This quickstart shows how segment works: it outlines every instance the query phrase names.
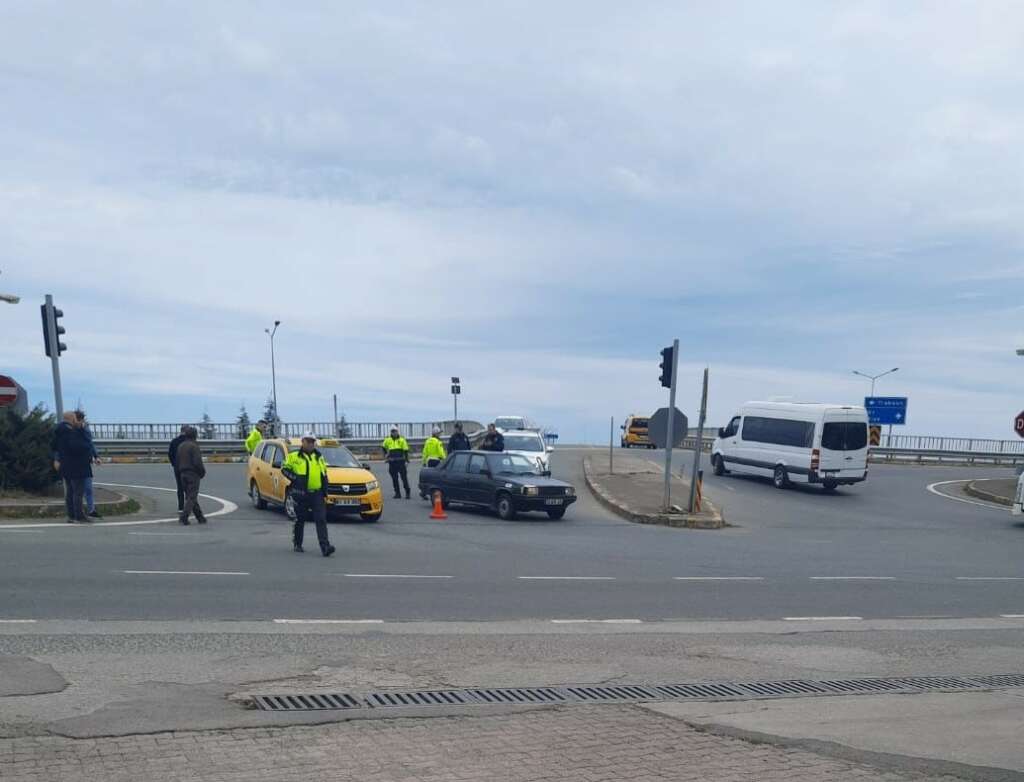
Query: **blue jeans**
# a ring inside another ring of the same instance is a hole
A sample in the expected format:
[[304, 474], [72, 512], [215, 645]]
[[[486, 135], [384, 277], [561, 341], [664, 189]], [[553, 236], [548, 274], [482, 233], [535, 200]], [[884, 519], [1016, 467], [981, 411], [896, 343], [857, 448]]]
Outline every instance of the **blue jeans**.
[[93, 478], [91, 477], [83, 478], [84, 482], [84, 503], [86, 512], [91, 513], [95, 512], [95, 503], [93, 487]]

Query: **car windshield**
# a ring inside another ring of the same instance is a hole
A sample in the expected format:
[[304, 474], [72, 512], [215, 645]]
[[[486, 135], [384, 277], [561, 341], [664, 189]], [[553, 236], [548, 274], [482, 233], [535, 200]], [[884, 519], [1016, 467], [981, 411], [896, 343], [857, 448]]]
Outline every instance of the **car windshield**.
[[495, 419], [495, 424], [496, 428], [505, 429], [518, 429], [523, 428], [525, 422], [523, 418], [507, 417], [503, 417]]
[[323, 447], [319, 449], [328, 466], [332, 467], [353, 468], [359, 468], [362, 466], [349, 450], [343, 446], [336, 446], [332, 447]]
[[499, 456], [494, 456], [490, 457], [490, 467], [495, 474], [514, 475], [539, 474], [538, 468], [535, 462], [521, 455], [505, 453]]
[[539, 437], [534, 435], [506, 435], [504, 441], [505, 450], [512, 451], [542, 452], [544, 449], [543, 443]]

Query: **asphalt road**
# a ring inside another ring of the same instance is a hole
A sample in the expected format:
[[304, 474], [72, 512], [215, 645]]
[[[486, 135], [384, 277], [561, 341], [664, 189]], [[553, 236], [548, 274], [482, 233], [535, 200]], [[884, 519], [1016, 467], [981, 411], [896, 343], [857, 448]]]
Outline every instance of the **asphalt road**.
[[[281, 512], [255, 510], [247, 503], [243, 465], [211, 465], [202, 491], [239, 506], [204, 527], [162, 523], [80, 526], [0, 527], [0, 619], [177, 620], [350, 620], [391, 622], [478, 620], [615, 620], [650, 623], [673, 619], [764, 619], [809, 622], [822, 617], [879, 618], [1024, 616], [1024, 529], [1007, 511], [939, 496], [927, 488], [938, 482], [1007, 475], [1005, 470], [872, 466], [868, 483], [830, 495], [811, 490], [777, 491], [767, 481], [731, 476], [706, 478], [706, 492], [722, 506], [733, 528], [721, 531], [690, 531], [635, 525], [609, 514], [590, 497], [581, 475], [581, 451], [566, 449], [554, 454], [554, 473], [576, 484], [581, 499], [560, 522], [537, 516], [506, 523], [487, 513], [451, 510], [447, 521], [430, 521], [426, 501], [388, 500], [380, 523], [332, 523], [330, 533], [339, 553], [327, 560], [316, 553], [312, 527], [307, 532], [307, 554], [291, 552], [289, 523]], [[167, 465], [104, 465], [96, 480], [147, 487], [173, 487]], [[133, 489], [149, 498], [149, 513], [130, 521], [153, 521], [173, 515], [173, 493], [154, 489]], [[935, 488], [957, 495], [955, 484]], [[207, 512], [221, 506], [207, 499]]]

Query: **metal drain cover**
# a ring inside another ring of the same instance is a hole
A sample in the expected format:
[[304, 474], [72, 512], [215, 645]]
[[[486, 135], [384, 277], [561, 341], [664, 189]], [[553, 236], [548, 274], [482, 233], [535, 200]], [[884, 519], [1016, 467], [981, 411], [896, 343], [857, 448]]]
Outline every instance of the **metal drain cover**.
[[1024, 687], [1024, 674], [998, 674], [977, 676], [916, 676], [746, 682], [704, 682], [658, 685], [579, 685], [431, 690], [376, 691], [359, 695], [348, 693], [262, 694], [253, 696], [259, 710], [278, 712], [290, 711], [341, 710], [386, 711], [394, 709], [455, 708], [490, 706], [536, 706], [626, 703], [672, 700], [697, 700], [710, 701], [776, 698], [976, 690]]

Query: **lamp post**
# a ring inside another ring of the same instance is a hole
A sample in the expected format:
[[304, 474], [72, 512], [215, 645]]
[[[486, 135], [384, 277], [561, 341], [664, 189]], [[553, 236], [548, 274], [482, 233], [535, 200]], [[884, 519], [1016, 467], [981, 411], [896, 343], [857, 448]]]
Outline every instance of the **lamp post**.
[[887, 375], [895, 372], [899, 370], [899, 366], [876, 375], [871, 375], [857, 370], [853, 370], [852, 373], [870, 380], [871, 382], [871, 396], [875, 396], [875, 384], [877, 380]]
[[275, 319], [273, 329], [265, 328], [265, 333], [270, 337], [272, 372], [272, 395], [274, 410], [274, 419], [271, 423], [275, 436], [277, 433], [277, 423], [280, 419], [276, 391], [276, 372], [274, 346], [274, 337], [281, 321]]

